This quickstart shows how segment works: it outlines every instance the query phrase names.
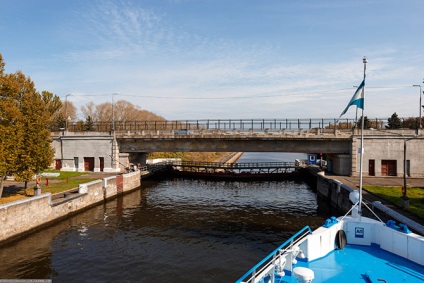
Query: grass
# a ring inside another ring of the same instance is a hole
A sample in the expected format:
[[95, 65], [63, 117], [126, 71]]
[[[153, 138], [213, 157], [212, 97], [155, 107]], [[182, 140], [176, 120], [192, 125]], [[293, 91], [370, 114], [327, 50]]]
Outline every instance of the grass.
[[49, 180], [49, 185], [41, 184], [42, 189], [42, 193], [49, 192], [53, 194], [65, 191], [73, 188], [77, 188], [79, 184], [90, 182], [95, 180], [97, 179], [91, 178], [80, 178], [76, 179], [68, 179], [68, 181], [61, 179], [61, 182], [52, 182], [51, 184]]
[[[81, 176], [89, 174], [91, 172], [70, 172], [54, 170], [49, 170], [45, 173], [60, 173], [59, 177], [44, 177], [41, 184], [42, 189], [42, 193], [49, 192], [53, 194], [65, 191], [70, 189], [77, 188], [79, 184], [90, 182], [97, 179], [91, 178], [81, 178]], [[46, 178], [49, 180], [49, 184], [46, 186]]]
[[[68, 178], [78, 177], [84, 175], [91, 173], [92, 172], [71, 172], [55, 170], [48, 170], [43, 172], [44, 173], [60, 173], [59, 177], [48, 177], [50, 181], [51, 180], [65, 180]], [[44, 178], [45, 180], [45, 177]]]
[[[402, 196], [401, 187], [395, 186], [396, 187], [384, 186], [364, 186], [364, 189], [400, 207], [401, 203], [400, 199]], [[424, 188], [411, 188], [407, 187], [407, 195], [410, 201], [410, 205], [407, 210], [416, 215], [424, 219]]]
[[[54, 194], [59, 193], [70, 189], [77, 188], [79, 184], [90, 182], [96, 180], [96, 178], [84, 178], [83, 176], [91, 172], [69, 172], [54, 170], [49, 170], [45, 173], [61, 173], [58, 177], [42, 177], [42, 180], [40, 184], [42, 189], [42, 193], [51, 192], [49, 193]], [[26, 198], [34, 195], [34, 187], [33, 183], [29, 183], [27, 190], [27, 195], [24, 189], [19, 189], [8, 191], [4, 191], [2, 196], [0, 199], [0, 204], [2, 204]], [[46, 179], [48, 178], [48, 184], [47, 186]]]

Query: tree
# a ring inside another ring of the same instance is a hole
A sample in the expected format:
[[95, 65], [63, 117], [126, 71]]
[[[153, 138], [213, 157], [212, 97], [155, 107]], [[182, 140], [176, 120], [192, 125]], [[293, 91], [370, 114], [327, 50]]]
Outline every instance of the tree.
[[77, 118], [77, 110], [73, 103], [69, 101], [64, 101], [66, 102], [61, 102], [61, 107], [56, 111], [54, 113], [52, 117], [52, 122], [51, 129], [53, 129], [57, 130], [61, 128], [66, 128], [66, 123], [70, 121], [68, 120], [75, 121]]
[[34, 83], [20, 71], [13, 74], [4, 74], [4, 67], [5, 64], [0, 54], [0, 167], [0, 198], [3, 190], [3, 182], [7, 176], [12, 174], [20, 180], [26, 182], [32, 179], [35, 174], [47, 168], [51, 165], [54, 154], [51, 144], [50, 134], [48, 127], [51, 120], [51, 116], [61, 105], [60, 100], [54, 94], [47, 92], [40, 93], [36, 91]]
[[413, 129], [417, 129], [419, 120], [418, 118], [411, 117], [403, 119], [402, 127], [405, 128]]
[[94, 130], [94, 126], [93, 119], [92, 120], [91, 116], [88, 116], [86, 119], [86, 121], [84, 125], [84, 130], [87, 131], [92, 131]]
[[92, 117], [90, 118], [93, 119], [94, 122], [97, 122], [96, 115], [96, 110], [97, 112], [96, 105], [92, 102], [90, 102], [85, 105], [86, 106], [81, 106], [81, 110], [83, 115], [86, 121], [88, 117]]
[[54, 114], [58, 112], [64, 105], [61, 101], [59, 97], [50, 92], [46, 91], [42, 91], [41, 96], [42, 99], [44, 103], [44, 111], [47, 111], [49, 114], [49, 116], [54, 117]]
[[21, 109], [23, 119], [22, 120], [23, 128], [25, 129], [23, 137], [24, 145], [21, 149], [20, 160], [18, 164], [18, 171], [16, 174], [19, 178], [21, 180], [25, 182], [25, 190], [26, 188], [26, 182], [32, 178], [35, 174], [47, 168], [51, 165], [54, 156], [54, 152], [51, 146], [50, 132], [46, 126], [48, 125], [51, 118], [51, 113], [55, 112], [57, 108], [61, 106], [60, 100], [56, 101], [56, 106], [52, 106], [50, 99], [46, 101], [36, 93], [27, 93], [25, 99], [25, 103]]
[[[368, 129], [372, 127], [372, 124], [370, 120], [369, 120], [367, 116], [364, 116], [364, 129]], [[362, 124], [362, 116], [358, 119], [357, 126], [359, 128], [361, 128]]]
[[86, 121], [89, 115], [94, 123], [101, 122], [112, 122], [113, 119], [115, 122], [138, 121], [142, 120], [147, 121], [161, 121], [166, 119], [153, 113], [145, 110], [140, 109], [140, 107], [129, 102], [124, 100], [120, 100], [115, 102], [113, 106], [113, 113], [112, 110], [112, 103], [108, 102], [99, 104], [97, 105], [92, 102], [85, 104], [87, 105], [80, 107]]
[[[19, 124], [21, 114], [15, 104], [15, 100], [8, 99], [8, 95], [3, 90], [5, 84], [1, 68], [0, 71], [0, 97], [1, 95], [0, 104], [0, 198], [3, 191], [3, 182], [7, 176], [16, 172], [15, 164], [18, 157], [22, 141], [22, 129]], [[1, 67], [2, 59], [0, 54], [0, 65]]]
[[402, 122], [401, 120], [396, 113], [397, 112], [394, 112], [391, 117], [392, 118], [388, 118], [388, 125], [385, 127], [388, 129], [397, 129], [402, 128]]

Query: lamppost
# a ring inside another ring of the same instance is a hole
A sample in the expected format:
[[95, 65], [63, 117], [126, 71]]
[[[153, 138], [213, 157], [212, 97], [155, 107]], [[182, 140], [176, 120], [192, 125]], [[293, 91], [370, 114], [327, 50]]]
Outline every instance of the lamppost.
[[422, 92], [421, 85], [413, 85], [413, 87], [419, 87], [420, 90], [419, 95], [420, 95], [419, 100], [419, 122], [418, 126], [419, 125], [417, 130], [417, 134], [419, 134], [418, 130], [422, 128], [421, 119], [422, 109], [421, 111], [422, 105]]
[[385, 133], [396, 135], [403, 138], [404, 143], [403, 144], [403, 181], [402, 192], [402, 196], [400, 199], [402, 208], [405, 209], [409, 207], [409, 198], [407, 195], [407, 177], [406, 179], [407, 171], [407, 144], [406, 142], [414, 139], [418, 136], [407, 138], [405, 135], [393, 132], [388, 131], [384, 131], [384, 132], [377, 129], [370, 129], [372, 130]]
[[111, 164], [113, 169], [115, 169], [116, 165], [115, 152], [114, 148], [116, 140], [115, 137], [115, 133], [114, 108], [114, 95], [118, 95], [120, 93], [113, 93], [112, 96], [112, 123], [113, 141], [112, 147]]
[[114, 95], [118, 95], [120, 93], [113, 93], [112, 96], [112, 129], [114, 132], [115, 128], [114, 115]]
[[409, 207], [409, 198], [407, 195], [407, 185], [406, 181], [407, 163], [406, 154], [407, 146], [406, 142], [414, 139], [418, 137], [408, 138], [408, 139], [404, 136], [402, 134], [404, 141], [404, 169], [403, 167], [404, 174], [403, 172], [404, 185], [402, 189], [402, 194], [403, 196], [401, 198], [401, 207], [405, 209]]
[[67, 101], [67, 97], [70, 96], [71, 96], [71, 94], [67, 94], [65, 97], [65, 130], [67, 130], [67, 125], [68, 121], [67, 114], [67, 103], [68, 105]]

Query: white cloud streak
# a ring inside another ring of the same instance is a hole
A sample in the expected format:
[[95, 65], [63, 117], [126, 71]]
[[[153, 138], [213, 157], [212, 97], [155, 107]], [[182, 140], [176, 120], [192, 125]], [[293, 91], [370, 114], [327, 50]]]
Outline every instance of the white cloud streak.
[[[367, 67], [367, 84], [377, 86], [397, 84], [405, 85], [420, 71], [417, 67], [399, 62], [399, 56], [408, 60], [412, 55], [406, 51], [391, 47], [372, 46], [367, 48], [355, 46], [342, 52], [343, 59], [336, 60], [314, 57], [305, 52], [304, 56], [293, 58], [296, 48], [288, 49], [281, 47], [281, 42], [269, 40], [264, 43], [249, 43], [222, 36], [194, 33], [177, 24], [163, 11], [145, 6], [140, 1], [97, 1], [82, 12], [78, 11], [66, 27], [64, 36], [73, 46], [56, 57], [57, 62], [66, 62], [67, 69], [59, 74], [47, 70], [36, 74], [38, 81], [62, 94], [73, 93], [69, 99], [79, 105], [92, 101], [98, 103], [111, 100], [111, 93], [119, 92], [124, 99], [126, 94], [130, 101], [139, 103], [142, 108], [152, 111], [169, 119], [238, 117], [243, 118], [296, 117], [338, 117], [354, 91], [353, 85], [359, 84], [362, 79], [362, 56], [367, 55], [370, 61]], [[396, 111], [401, 115], [408, 115], [416, 97], [415, 91], [406, 88], [391, 90], [367, 90], [369, 97], [366, 105], [369, 116], [389, 116]], [[406, 94], [399, 102], [397, 93], [401, 91]], [[423, 60], [418, 51], [414, 57]], [[103, 94], [93, 99], [92, 94]], [[392, 99], [381, 99], [385, 94]], [[175, 1], [179, 5], [186, 1]], [[216, 100], [206, 98], [223, 98]], [[180, 99], [187, 97], [194, 99]]]

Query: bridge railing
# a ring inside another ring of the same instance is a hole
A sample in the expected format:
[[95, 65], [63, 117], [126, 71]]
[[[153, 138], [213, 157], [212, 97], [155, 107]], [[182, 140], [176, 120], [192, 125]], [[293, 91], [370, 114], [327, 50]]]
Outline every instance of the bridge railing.
[[[355, 127], [356, 123], [355, 119], [334, 119], [213, 119], [191, 120], [157, 121], [125, 121], [103, 122], [92, 122], [88, 123], [81, 121], [67, 123], [67, 130], [76, 132], [81, 131], [97, 131], [101, 132], [116, 131], [168, 131], [173, 134], [178, 130], [193, 131], [231, 131], [252, 132], [259, 131], [264, 132], [293, 131], [306, 130], [329, 131], [334, 130], [335, 126], [339, 130], [350, 130]], [[387, 118], [381, 119], [378, 118], [370, 120], [373, 128], [379, 129], [383, 129], [386, 124]], [[64, 130], [63, 125], [55, 124], [50, 126], [52, 131]]]
[[244, 168], [280, 168], [284, 167], [291, 168], [298, 166], [297, 162], [264, 162], [242, 163], [232, 163], [210, 162], [206, 162], [186, 161], [176, 161], [170, 163], [174, 166], [178, 166], [197, 167], [205, 167], [228, 168], [239, 168], [237, 169]]

